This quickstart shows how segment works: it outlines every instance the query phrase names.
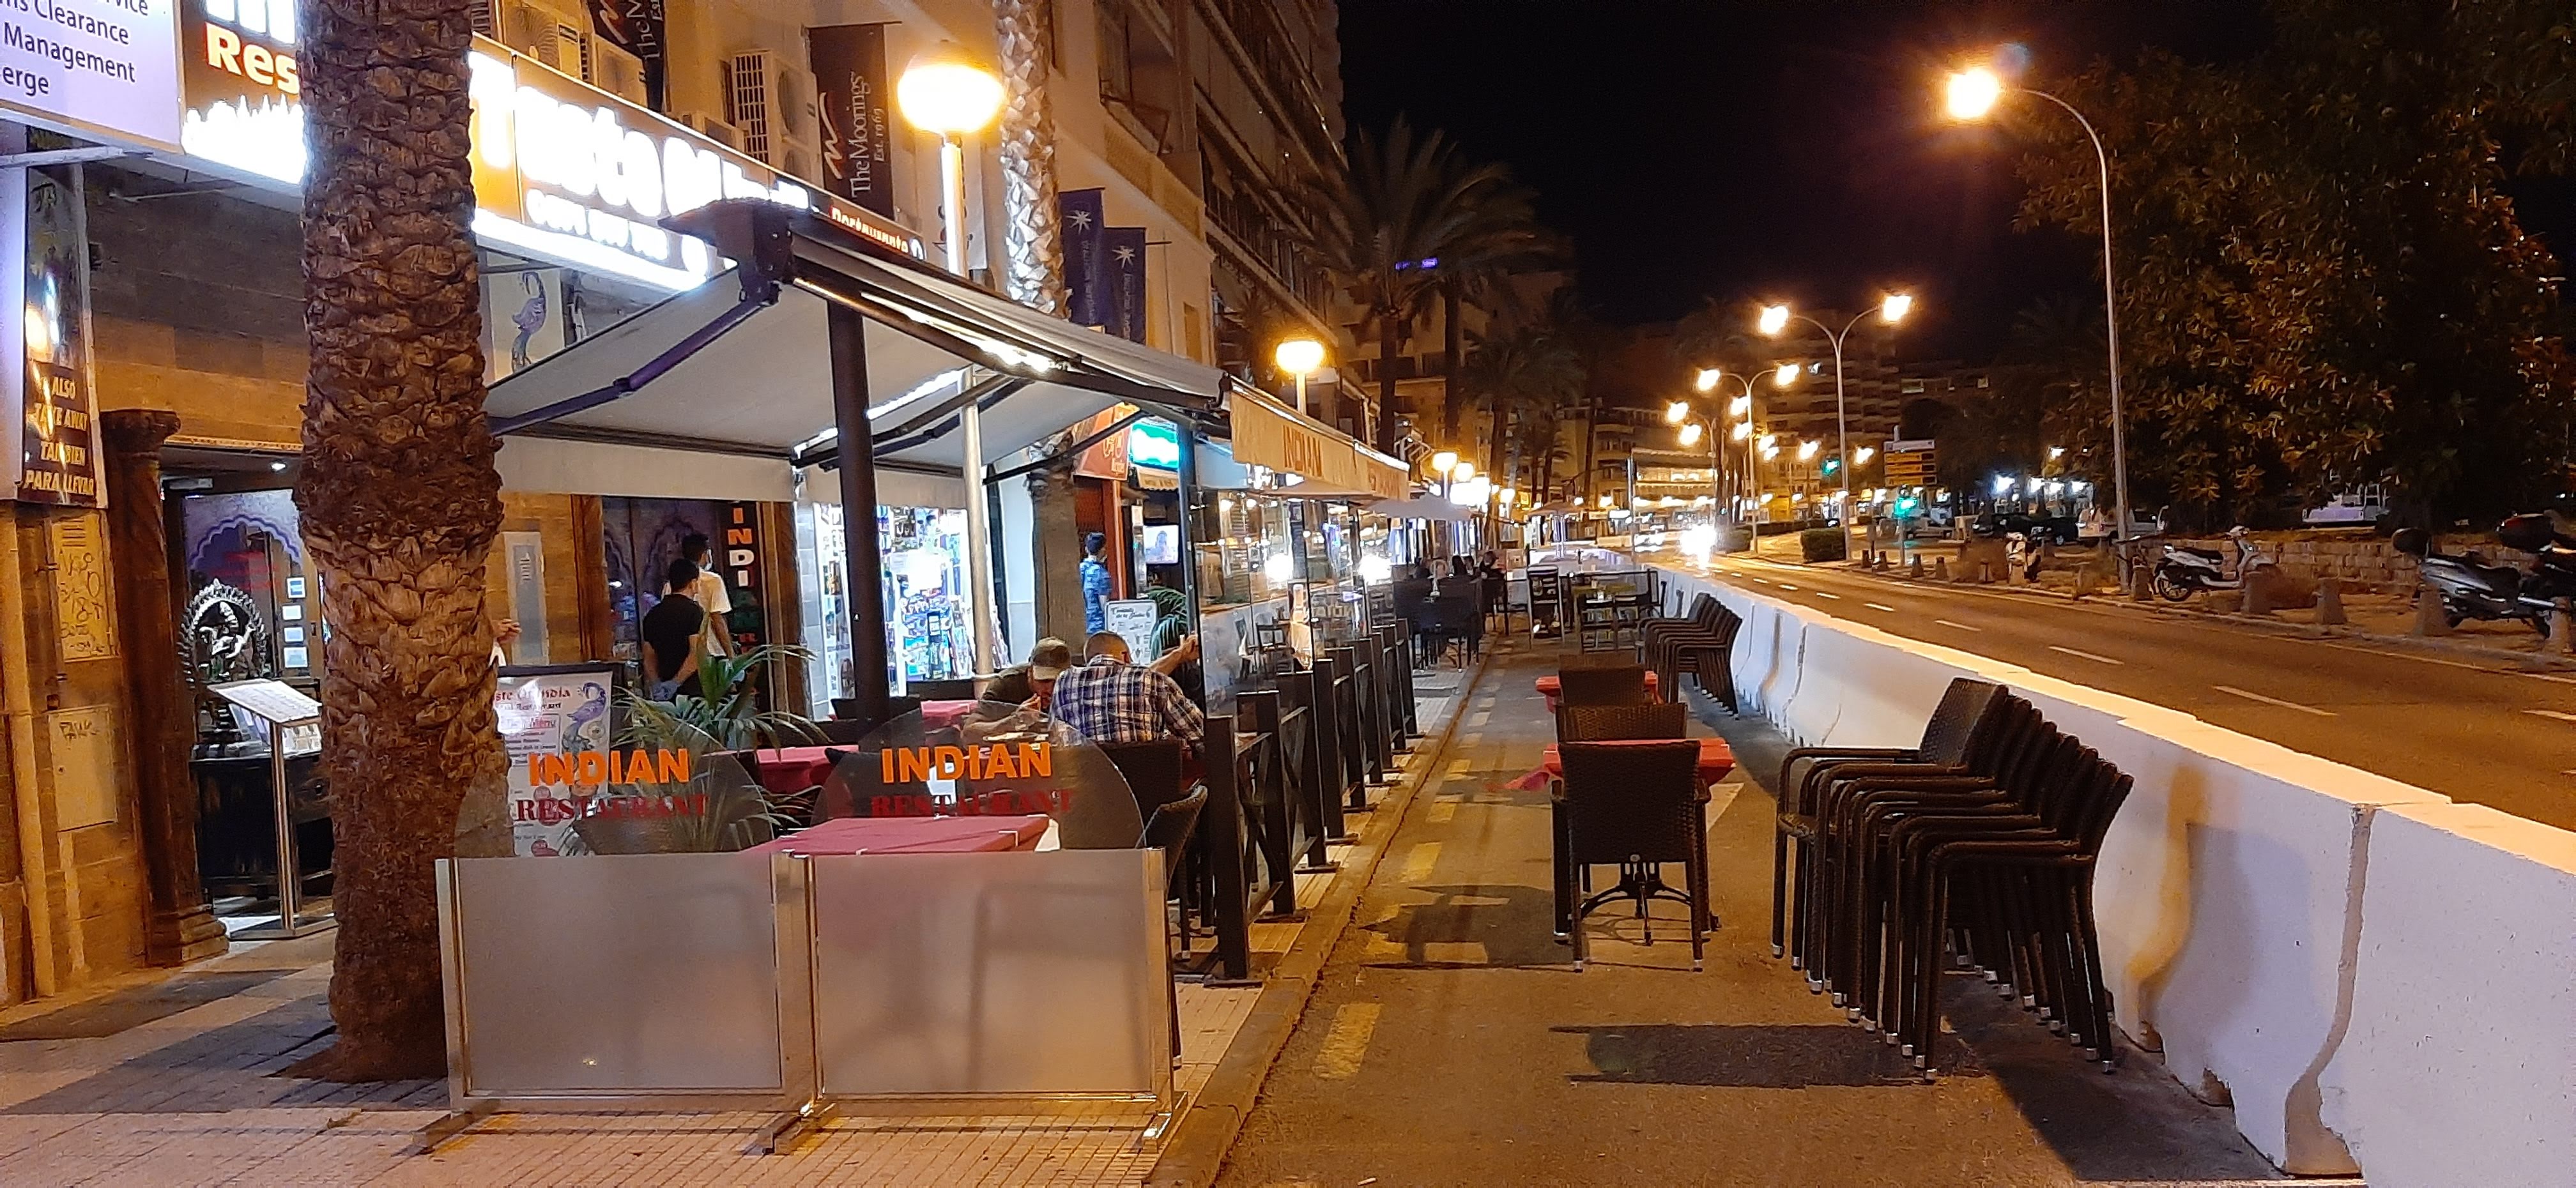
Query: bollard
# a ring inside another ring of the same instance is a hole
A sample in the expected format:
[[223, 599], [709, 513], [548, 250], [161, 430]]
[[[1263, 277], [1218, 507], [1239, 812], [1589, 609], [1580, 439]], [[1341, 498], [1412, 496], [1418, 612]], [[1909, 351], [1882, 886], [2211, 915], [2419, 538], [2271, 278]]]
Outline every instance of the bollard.
[[2412, 634], [2427, 637], [2452, 635], [2453, 631], [2438, 592], [2428, 588], [2420, 588], [2416, 594], [2416, 617]]
[[2238, 603], [2244, 615], [2268, 617], [2272, 609], [2270, 603], [2271, 575], [2259, 570], [2246, 573], [2242, 576]]
[[2133, 559], [2130, 566], [2130, 584], [2129, 594], [2133, 601], [2143, 603], [2152, 602], [2154, 594], [2151, 568], [2144, 561]]
[[1917, 554], [1910, 558], [1907, 567], [1907, 574], [1910, 579], [1921, 580], [1924, 576], [1925, 572], [1921, 555]]
[[1933, 580], [1947, 582], [1951, 580], [1946, 557], [1936, 557], [1934, 561]]
[[2548, 650], [2560, 654], [2576, 654], [2576, 613], [2571, 613], [2571, 599], [2562, 597], [2555, 600], [2550, 619], [2551, 633]]
[[2321, 625], [2346, 625], [2348, 620], [2343, 607], [2340, 594], [2340, 579], [2332, 576], [2320, 578], [2316, 622]]

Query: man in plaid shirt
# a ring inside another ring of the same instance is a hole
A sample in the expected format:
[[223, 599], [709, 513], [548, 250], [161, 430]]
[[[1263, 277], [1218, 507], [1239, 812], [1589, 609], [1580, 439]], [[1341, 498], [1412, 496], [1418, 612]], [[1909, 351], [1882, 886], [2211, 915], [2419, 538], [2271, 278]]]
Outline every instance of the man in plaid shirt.
[[1063, 672], [1055, 683], [1049, 711], [1058, 721], [1090, 741], [1125, 743], [1177, 737], [1195, 753], [1204, 733], [1204, 714], [1167, 673], [1197, 655], [1197, 638], [1192, 635], [1150, 667], [1134, 665], [1125, 639], [1114, 633], [1100, 631], [1087, 639], [1088, 662]]

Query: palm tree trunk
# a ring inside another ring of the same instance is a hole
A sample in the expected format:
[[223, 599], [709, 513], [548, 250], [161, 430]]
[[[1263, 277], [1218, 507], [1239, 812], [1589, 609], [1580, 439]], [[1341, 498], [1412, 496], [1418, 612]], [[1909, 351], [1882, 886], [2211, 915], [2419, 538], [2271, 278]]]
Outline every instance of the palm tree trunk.
[[1373, 435], [1375, 449], [1392, 456], [1397, 453], [1396, 414], [1396, 368], [1402, 344], [1402, 325], [1396, 311], [1388, 308], [1380, 313], [1380, 348], [1378, 360], [1379, 400]]
[[1001, 67], [1007, 98], [1000, 122], [1000, 163], [1004, 181], [1006, 293], [1016, 301], [1050, 315], [1065, 316], [1068, 309], [1054, 171], [1054, 138], [1047, 92], [1050, 0], [996, 0], [994, 7]]
[[1443, 307], [1443, 367], [1444, 371], [1443, 442], [1454, 442], [1458, 438], [1463, 417], [1468, 406], [1467, 395], [1462, 386], [1462, 354], [1461, 297], [1456, 279], [1442, 281], [1440, 290]]
[[323, 765], [334, 794], [336, 939], [329, 1001], [339, 1037], [312, 1071], [345, 1080], [437, 1076], [446, 1064], [432, 861], [458, 851], [461, 809], [469, 800], [497, 821], [508, 762], [495, 733], [492, 634], [483, 606], [486, 562], [500, 519], [494, 440], [485, 419], [478, 264], [468, 228], [473, 202], [468, 154], [468, 6], [461, 0], [309, 0], [303, 81], [311, 161], [304, 187], [303, 254], [310, 363], [297, 500], [306, 545], [317, 562], [327, 632], [323, 684]]

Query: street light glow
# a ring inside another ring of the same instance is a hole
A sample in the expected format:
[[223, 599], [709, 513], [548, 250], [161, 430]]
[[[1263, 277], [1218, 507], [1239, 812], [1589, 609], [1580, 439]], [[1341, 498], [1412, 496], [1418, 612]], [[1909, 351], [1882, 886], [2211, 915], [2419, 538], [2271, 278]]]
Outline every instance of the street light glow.
[[1741, 420], [1749, 418], [1752, 405], [1752, 397], [1748, 394], [1733, 399], [1728, 406], [1728, 417], [1732, 420]]
[[942, 42], [911, 60], [896, 85], [898, 106], [907, 121], [922, 130], [945, 136], [965, 136], [991, 125], [1003, 105], [1004, 95], [1002, 80], [954, 42]]
[[1773, 375], [1775, 386], [1788, 387], [1795, 383], [1801, 375], [1801, 367], [1793, 362], [1779, 364]]
[[1714, 389], [1722, 377], [1722, 370], [1715, 368], [1703, 368], [1698, 370], [1694, 380], [1694, 386], [1697, 391], [1705, 393]]
[[1731, 435], [1732, 441], [1745, 441], [1751, 434], [1752, 426], [1748, 420], [1734, 425]]
[[2000, 101], [2003, 91], [2002, 79], [1992, 69], [1981, 66], [1951, 73], [1945, 87], [1945, 106], [1951, 118], [1963, 121], [1979, 120], [1987, 116]]
[[1430, 464], [1431, 470], [1435, 473], [1447, 475], [1459, 465], [1459, 458], [1455, 451], [1438, 451], [1432, 456]]
[[1461, 460], [1456, 462], [1451, 474], [1453, 480], [1460, 483], [1464, 483], [1473, 479], [1476, 474], [1476, 468], [1472, 462]]
[[1320, 367], [1326, 354], [1323, 343], [1311, 338], [1299, 337], [1280, 342], [1275, 349], [1274, 360], [1283, 372], [1301, 378], [1310, 375]]
[[1777, 336], [1786, 326], [1790, 317], [1790, 308], [1783, 304], [1767, 305], [1761, 310], [1758, 322], [1758, 329], [1767, 336]]
[[2053, 461], [2061, 457], [2065, 451], [2063, 447], [2050, 446], [2047, 450], [2048, 458]]
[[1875, 448], [1868, 446], [1860, 446], [1853, 451], [1853, 465], [1858, 466], [1867, 465], [1875, 455]]
[[1798, 448], [1797, 457], [1801, 462], [1812, 460], [1820, 450], [1820, 441], [1810, 440], [1801, 443]]
[[1688, 414], [1689, 408], [1686, 402], [1680, 401], [1674, 401], [1668, 404], [1665, 418], [1669, 424], [1680, 424]]
[[1685, 448], [1697, 445], [1703, 434], [1702, 426], [1696, 421], [1682, 425], [1679, 435], [1680, 444]]
[[1882, 322], [1892, 324], [1900, 322], [1910, 311], [1913, 299], [1909, 293], [1892, 293], [1885, 296], [1882, 303], [1880, 314]]

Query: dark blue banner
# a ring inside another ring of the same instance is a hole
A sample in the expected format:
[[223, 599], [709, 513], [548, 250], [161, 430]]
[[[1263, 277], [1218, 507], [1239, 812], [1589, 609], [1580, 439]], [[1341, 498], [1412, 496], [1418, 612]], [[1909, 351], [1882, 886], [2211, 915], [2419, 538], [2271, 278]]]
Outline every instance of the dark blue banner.
[[1107, 283], [1102, 323], [1110, 333], [1142, 344], [1146, 339], [1145, 319], [1146, 297], [1146, 230], [1140, 227], [1104, 229], [1101, 246], [1103, 275]]
[[1069, 319], [1078, 325], [1099, 326], [1105, 323], [1102, 237], [1105, 231], [1105, 212], [1102, 188], [1059, 191], [1059, 201], [1064, 263], [1069, 297]]

